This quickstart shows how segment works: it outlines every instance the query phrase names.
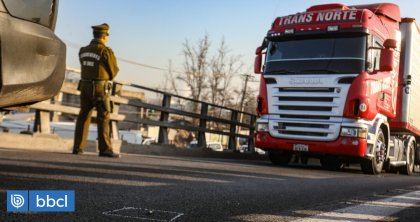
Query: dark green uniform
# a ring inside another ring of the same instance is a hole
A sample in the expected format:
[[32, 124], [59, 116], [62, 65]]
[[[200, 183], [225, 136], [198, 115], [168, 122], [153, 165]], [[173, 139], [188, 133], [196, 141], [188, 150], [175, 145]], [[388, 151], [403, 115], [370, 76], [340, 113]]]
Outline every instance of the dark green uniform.
[[[81, 105], [80, 113], [76, 123], [75, 138], [73, 152], [75, 154], [82, 153], [85, 146], [89, 128], [91, 115], [94, 107], [96, 107], [97, 113], [98, 138], [100, 155], [103, 154], [112, 154], [112, 146], [110, 138], [110, 106], [109, 93], [111, 89], [111, 84], [107, 81], [114, 79], [119, 69], [113, 51], [98, 39], [93, 39], [88, 46], [80, 48], [79, 56], [81, 67], [81, 80], [79, 84]], [[109, 27], [106, 23], [100, 26], [93, 26], [94, 31], [106, 31], [106, 35]]]

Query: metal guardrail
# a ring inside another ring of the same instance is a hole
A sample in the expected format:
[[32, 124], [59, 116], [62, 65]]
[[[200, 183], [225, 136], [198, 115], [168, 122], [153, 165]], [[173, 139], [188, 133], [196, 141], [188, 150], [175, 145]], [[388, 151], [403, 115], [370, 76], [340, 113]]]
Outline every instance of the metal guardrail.
[[[206, 133], [228, 136], [228, 149], [237, 150], [237, 138], [245, 138], [248, 142], [248, 149], [253, 152], [254, 146], [254, 142], [253, 138], [255, 127], [256, 115], [197, 100], [151, 88], [131, 83], [115, 80], [114, 79], [111, 100], [114, 104], [114, 108], [111, 114], [111, 135], [113, 139], [118, 139], [118, 122], [124, 122], [140, 124], [159, 127], [159, 131], [158, 144], [169, 144], [168, 133], [168, 129], [181, 129], [198, 134], [197, 141], [199, 147], [206, 147]], [[49, 128], [50, 117], [58, 112], [78, 115], [80, 109], [76, 106], [67, 105], [61, 104], [58, 99], [54, 100], [45, 101], [31, 105], [30, 107], [36, 109], [36, 114], [34, 126], [34, 132], [50, 133]], [[161, 99], [160, 104], [155, 104], [144, 102], [139, 100], [121, 96], [120, 93], [123, 88], [128, 87], [157, 94]], [[155, 118], [138, 118], [119, 113], [121, 105], [131, 106], [137, 109], [142, 109], [156, 113]], [[63, 84], [60, 94], [80, 95], [80, 92], [67, 84]], [[190, 104], [197, 111], [185, 109], [181, 106], [175, 107], [173, 105], [175, 100]], [[190, 120], [191, 124], [186, 124], [182, 122], [170, 121], [172, 115], [181, 116]], [[238, 133], [238, 128], [246, 129], [249, 133], [245, 134]], [[237, 119], [242, 115], [241, 121]], [[95, 111], [92, 116], [96, 116]]]

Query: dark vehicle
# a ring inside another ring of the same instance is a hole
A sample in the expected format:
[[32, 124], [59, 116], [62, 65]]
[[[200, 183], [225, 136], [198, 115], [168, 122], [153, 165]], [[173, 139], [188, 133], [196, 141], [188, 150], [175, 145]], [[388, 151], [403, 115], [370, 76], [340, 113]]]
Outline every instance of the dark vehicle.
[[0, 90], [0, 108], [26, 105], [50, 98], [56, 94], [60, 89], [65, 76], [65, 63], [66, 49], [65, 45], [54, 33], [56, 23], [58, 7], [58, 0], [0, 0], [0, 47], [1, 51]]

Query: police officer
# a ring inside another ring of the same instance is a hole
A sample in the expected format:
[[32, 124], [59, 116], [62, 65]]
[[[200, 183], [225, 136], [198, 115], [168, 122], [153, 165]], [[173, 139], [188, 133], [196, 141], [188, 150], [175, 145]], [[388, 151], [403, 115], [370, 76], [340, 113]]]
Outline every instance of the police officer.
[[92, 26], [94, 38], [89, 45], [80, 49], [79, 54], [79, 58], [81, 66], [81, 80], [78, 87], [81, 92], [80, 101], [81, 99], [81, 106], [79, 116], [76, 123], [75, 137], [74, 141], [73, 154], [81, 154], [86, 144], [87, 135], [89, 130], [90, 118], [94, 107], [96, 107], [97, 113], [98, 140], [99, 142], [99, 156], [119, 158], [119, 155], [113, 152], [110, 136], [110, 114], [111, 110], [110, 97], [111, 83], [108, 81], [114, 79], [119, 69], [117, 65], [116, 57], [111, 49], [105, 45], [108, 39], [109, 31], [109, 25], [105, 23], [97, 26]]

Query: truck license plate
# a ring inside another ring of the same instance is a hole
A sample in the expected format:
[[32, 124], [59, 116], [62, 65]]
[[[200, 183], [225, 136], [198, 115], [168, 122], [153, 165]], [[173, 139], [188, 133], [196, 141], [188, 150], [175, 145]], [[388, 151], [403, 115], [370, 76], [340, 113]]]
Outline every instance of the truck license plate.
[[294, 144], [293, 146], [293, 150], [296, 151], [308, 152], [308, 145], [306, 144]]

